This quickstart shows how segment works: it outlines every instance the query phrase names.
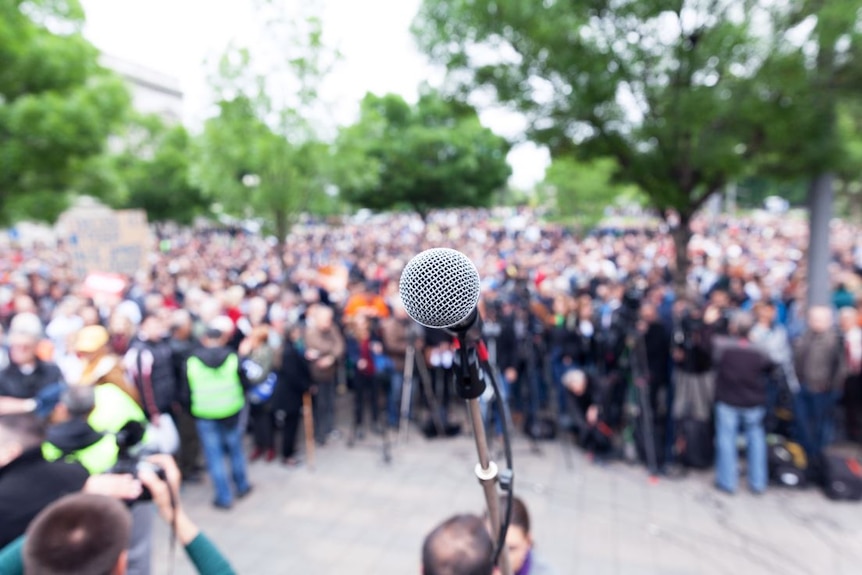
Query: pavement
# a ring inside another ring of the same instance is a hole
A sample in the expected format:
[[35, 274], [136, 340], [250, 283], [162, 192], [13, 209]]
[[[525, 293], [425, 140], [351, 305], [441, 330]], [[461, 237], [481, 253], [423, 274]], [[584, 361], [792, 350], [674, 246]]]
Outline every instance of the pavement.
[[[537, 453], [524, 437], [514, 438], [515, 491], [530, 507], [536, 549], [557, 569], [557, 574], [622, 575], [756, 575], [854, 575], [862, 573], [862, 504], [830, 502], [816, 489], [792, 491], [775, 487], [759, 497], [742, 489], [735, 495], [720, 494], [712, 486], [712, 473], [695, 471], [680, 479], [651, 481], [643, 467], [617, 463], [596, 465], [563, 441], [541, 442]], [[211, 508], [212, 488], [206, 483], [184, 487], [182, 500], [190, 515], [226, 555], [238, 573], [260, 575], [300, 573], [304, 575], [408, 575], [420, 573], [420, 550], [424, 536], [438, 523], [457, 512], [485, 512], [484, 494], [473, 472], [478, 459], [473, 435], [427, 440], [414, 428], [405, 442], [393, 444], [390, 462], [385, 462], [382, 437], [370, 434], [352, 447], [341, 439], [316, 450], [315, 467], [286, 468], [277, 462], [248, 464], [255, 491], [228, 512]], [[160, 522], [154, 537], [154, 573], [170, 573], [169, 531]], [[174, 575], [196, 573], [180, 550], [172, 561]]]

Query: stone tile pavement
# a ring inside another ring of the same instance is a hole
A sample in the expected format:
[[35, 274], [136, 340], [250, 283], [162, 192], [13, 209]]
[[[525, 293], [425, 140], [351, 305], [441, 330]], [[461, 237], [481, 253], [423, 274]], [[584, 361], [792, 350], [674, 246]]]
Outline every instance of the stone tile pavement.
[[[558, 574], [621, 575], [756, 575], [850, 575], [862, 573], [862, 505], [830, 502], [815, 490], [789, 492], [775, 488], [759, 498], [744, 491], [730, 497], [713, 490], [710, 473], [696, 473], [682, 479], [650, 482], [643, 468], [619, 463], [599, 467], [561, 442], [543, 443], [536, 454], [522, 437], [515, 439], [516, 493], [525, 499], [531, 511], [537, 547], [558, 570]], [[407, 575], [419, 573], [420, 546], [425, 534], [437, 523], [456, 512], [484, 512], [484, 498], [473, 471], [477, 458], [472, 437], [427, 440], [414, 431], [406, 443], [393, 448], [391, 464], [383, 462], [381, 437], [372, 435], [351, 448], [341, 441], [317, 450], [316, 468], [287, 469], [275, 462], [249, 464], [255, 492], [226, 513], [210, 508], [212, 492], [207, 483], [185, 488], [182, 499], [191, 515], [225, 553], [239, 573], [259, 575], [301, 573], [305, 575]], [[161, 523], [155, 535], [155, 573], [168, 573], [168, 533]], [[181, 550], [173, 565], [175, 575], [194, 573]]]

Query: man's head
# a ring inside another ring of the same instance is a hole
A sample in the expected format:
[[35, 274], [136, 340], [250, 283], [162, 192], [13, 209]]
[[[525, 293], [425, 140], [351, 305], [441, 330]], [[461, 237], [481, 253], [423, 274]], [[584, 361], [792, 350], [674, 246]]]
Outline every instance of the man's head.
[[235, 328], [232, 320], [228, 316], [220, 315], [207, 323], [202, 343], [209, 347], [217, 347], [226, 344], [233, 334]]
[[62, 498], [45, 508], [33, 521], [29, 527], [23, 552], [25, 571], [28, 575], [60, 575], [84, 573], [96, 575], [122, 575], [126, 570], [126, 550], [129, 544], [131, 531], [131, 515], [125, 505], [115, 499], [98, 495], [77, 493]]
[[[533, 543], [530, 527], [530, 517], [525, 503], [517, 497], [513, 497], [511, 520], [506, 537], [506, 545], [510, 563], [513, 572], [518, 572], [523, 566], [532, 547]], [[505, 511], [507, 503], [507, 497], [503, 495], [500, 499], [500, 509]]]
[[44, 441], [44, 428], [42, 423], [36, 415], [32, 413], [0, 415], [0, 469], [19, 457], [24, 451], [38, 447]]
[[843, 334], [859, 326], [859, 313], [856, 308], [848, 307], [843, 307], [839, 312], [839, 326]]
[[11, 362], [19, 367], [33, 365], [36, 361], [36, 354], [38, 342], [42, 336], [42, 322], [34, 313], [19, 313], [11, 321], [8, 338], [9, 352]]
[[92, 412], [95, 407], [95, 387], [87, 385], [74, 385], [66, 389], [62, 396], [58, 409], [57, 418], [61, 420], [74, 419], [81, 419], [86, 420]]
[[833, 319], [832, 310], [826, 306], [813, 306], [808, 313], [808, 328], [815, 333], [824, 333], [832, 327], [833, 323]]
[[754, 319], [751, 313], [744, 311], [736, 311], [731, 317], [729, 329], [732, 334], [740, 338], [747, 339], [754, 323]]
[[493, 557], [494, 553], [493, 543], [483, 520], [475, 515], [464, 514], [451, 517], [435, 528], [425, 539], [422, 550], [423, 575], [492, 575], [494, 571]]

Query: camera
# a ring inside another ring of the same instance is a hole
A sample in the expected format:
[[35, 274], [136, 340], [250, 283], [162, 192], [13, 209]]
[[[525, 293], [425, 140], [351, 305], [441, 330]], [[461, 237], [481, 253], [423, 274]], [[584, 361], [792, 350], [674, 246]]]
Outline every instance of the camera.
[[[108, 472], [118, 474], [129, 474], [137, 479], [141, 470], [153, 472], [161, 481], [167, 481], [167, 474], [163, 468], [140, 458], [146, 454], [141, 451], [133, 452], [133, 448], [139, 445], [145, 434], [145, 428], [139, 421], [128, 421], [115, 435], [118, 451], [117, 462]], [[143, 486], [141, 495], [130, 503], [152, 500], [152, 495], [147, 487]]]

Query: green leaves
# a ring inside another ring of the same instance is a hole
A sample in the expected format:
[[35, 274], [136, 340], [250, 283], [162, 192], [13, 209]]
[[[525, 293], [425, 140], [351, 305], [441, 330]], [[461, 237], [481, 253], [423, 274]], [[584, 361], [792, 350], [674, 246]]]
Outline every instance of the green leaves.
[[456, 101], [445, 99], [438, 93], [425, 89], [413, 108], [399, 96], [390, 94], [381, 97], [369, 93], [362, 102], [360, 118], [357, 123], [342, 130], [338, 139], [336, 181], [342, 198], [352, 204], [377, 210], [408, 208], [423, 213], [438, 207], [487, 205], [494, 193], [504, 188], [511, 171], [506, 161], [509, 146], [507, 142], [482, 126], [474, 109]]
[[129, 95], [120, 80], [98, 66], [96, 50], [79, 34], [83, 14], [77, 1], [54, 1], [22, 2], [14, 0], [0, 0], [0, 218], [6, 222], [23, 217], [52, 220], [63, 209], [73, 187], [86, 181], [80, 174], [81, 166], [102, 152], [108, 136], [120, 125], [129, 107]]

